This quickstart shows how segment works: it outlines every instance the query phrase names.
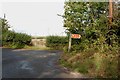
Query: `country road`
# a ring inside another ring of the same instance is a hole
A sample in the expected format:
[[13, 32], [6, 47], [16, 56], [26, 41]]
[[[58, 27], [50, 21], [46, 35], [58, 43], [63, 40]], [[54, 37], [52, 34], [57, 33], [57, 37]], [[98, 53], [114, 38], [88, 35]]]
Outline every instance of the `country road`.
[[57, 61], [58, 61], [59, 57], [62, 52], [60, 51], [55, 51], [39, 50], [28, 50], [18, 49], [14, 49], [2, 48], [2, 78], [82, 78], [84, 77], [80, 74], [68, 71], [64, 68], [59, 65]]

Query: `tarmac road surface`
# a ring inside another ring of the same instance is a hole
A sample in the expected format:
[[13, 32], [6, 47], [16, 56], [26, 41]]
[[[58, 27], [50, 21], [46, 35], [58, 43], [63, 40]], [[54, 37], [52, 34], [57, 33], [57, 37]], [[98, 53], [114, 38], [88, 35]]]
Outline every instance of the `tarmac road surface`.
[[14, 49], [2, 48], [2, 78], [83, 78], [83, 75], [79, 74], [80, 73], [71, 72], [66, 69], [65, 68], [60, 66], [57, 62], [61, 53], [63, 52], [59, 51], [55, 51], [39, 50], [28, 50], [18, 49]]

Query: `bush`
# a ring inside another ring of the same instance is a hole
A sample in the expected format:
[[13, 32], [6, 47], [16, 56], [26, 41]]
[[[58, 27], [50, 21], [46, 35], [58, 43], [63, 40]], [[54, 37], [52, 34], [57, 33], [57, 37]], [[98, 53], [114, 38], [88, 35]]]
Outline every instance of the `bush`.
[[28, 46], [31, 40], [31, 36], [26, 35], [28, 34], [16, 33], [14, 40], [13, 40], [15, 43], [18, 42], [22, 44], [27, 44]]
[[0, 40], [2, 37], [2, 46], [7, 46], [13, 48], [22, 48], [26, 45], [29, 45], [31, 40], [31, 36], [28, 35], [23, 33], [17, 33], [13, 31], [9, 31], [9, 28], [12, 26], [9, 25], [7, 20], [5, 19], [0, 18], [0, 31], [2, 31], [2, 36], [0, 32]]
[[23, 48], [25, 45], [25, 44], [17, 42], [16, 43], [14, 42], [10, 44], [11, 49], [12, 48], [17, 48], [15, 49], [19, 48]]
[[2, 44], [3, 46], [8, 45], [11, 41], [12, 43], [15, 36], [15, 33], [11, 31], [3, 31], [2, 34]]
[[31, 41], [31, 36], [28, 35], [23, 33], [18, 33], [11, 31], [3, 31], [2, 36], [2, 46], [7, 46], [13, 48], [22, 48], [26, 45], [29, 45]]
[[63, 49], [63, 48], [68, 42], [68, 38], [67, 37], [59, 36], [48, 36], [46, 39], [46, 46], [49, 47], [53, 48], [54, 49]]

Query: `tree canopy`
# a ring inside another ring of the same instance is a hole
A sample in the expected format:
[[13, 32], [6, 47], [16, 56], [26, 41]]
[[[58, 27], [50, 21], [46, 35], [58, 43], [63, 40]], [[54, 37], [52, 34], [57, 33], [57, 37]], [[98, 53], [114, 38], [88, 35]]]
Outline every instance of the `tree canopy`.
[[[82, 42], [86, 41], [89, 43], [87, 44], [93, 45], [93, 44], [97, 45], [101, 45], [105, 44], [113, 46], [119, 45], [118, 44], [120, 40], [119, 37], [120, 31], [119, 31], [120, 26], [119, 25], [120, 21], [118, 17], [120, 15], [115, 15], [114, 13], [113, 22], [114, 23], [110, 24], [108, 18], [109, 20], [108, 16], [109, 8], [109, 3], [107, 2], [79, 2], [79, 0], [75, 0], [74, 2], [70, 0], [68, 1], [66, 1], [64, 7], [65, 11], [63, 16], [64, 20], [64, 26], [68, 32], [69, 33], [77, 33], [82, 35], [81, 39], [79, 40], [77, 40], [79, 43], [83, 43]], [[76, 40], [74, 40], [73, 39], [73, 43], [74, 41], [76, 42]], [[114, 2], [113, 4], [115, 4]], [[111, 25], [111, 29], [110, 27]]]

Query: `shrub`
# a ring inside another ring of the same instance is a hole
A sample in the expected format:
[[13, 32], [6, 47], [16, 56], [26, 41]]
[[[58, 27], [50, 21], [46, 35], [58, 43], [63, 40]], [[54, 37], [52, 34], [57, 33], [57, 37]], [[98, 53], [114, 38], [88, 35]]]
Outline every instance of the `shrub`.
[[22, 48], [26, 45], [24, 43], [14, 42], [10, 44], [11, 49], [12, 48], [17, 48], [15, 49], [19, 48]]
[[46, 46], [49, 47], [56, 49], [63, 49], [63, 48], [68, 42], [68, 38], [67, 37], [59, 36], [48, 36], [46, 39]]
[[14, 40], [14, 42], [18, 42], [22, 44], [27, 44], [28, 46], [31, 40], [31, 36], [30, 36], [26, 34], [20, 33], [16, 33]]
[[14, 36], [15, 38], [15, 33], [11, 31], [6, 31], [2, 33], [2, 45], [5, 46], [3, 45], [8, 45], [8, 43], [13, 42]]
[[11, 31], [6, 31], [2, 33], [2, 46], [8, 46], [12, 48], [22, 48], [26, 45], [29, 45], [31, 40], [31, 36], [28, 35], [23, 33], [18, 33]]
[[2, 31], [2, 37], [1, 34], [0, 32], [0, 40], [2, 38], [2, 46], [8, 46], [14, 48], [23, 48], [25, 45], [29, 45], [31, 40], [31, 36], [28, 35], [23, 33], [17, 33], [13, 31], [9, 31], [10, 25], [9, 25], [7, 20], [5, 19], [0, 18], [0, 31]]

